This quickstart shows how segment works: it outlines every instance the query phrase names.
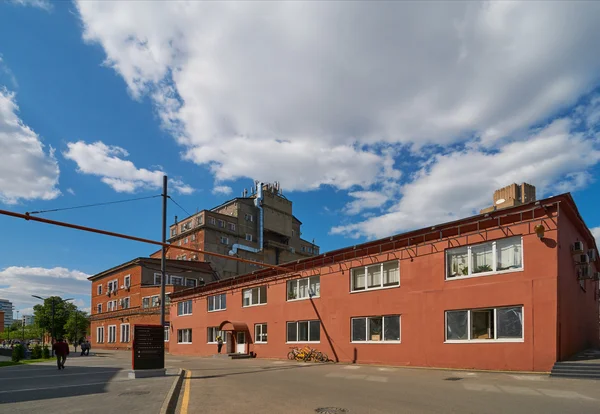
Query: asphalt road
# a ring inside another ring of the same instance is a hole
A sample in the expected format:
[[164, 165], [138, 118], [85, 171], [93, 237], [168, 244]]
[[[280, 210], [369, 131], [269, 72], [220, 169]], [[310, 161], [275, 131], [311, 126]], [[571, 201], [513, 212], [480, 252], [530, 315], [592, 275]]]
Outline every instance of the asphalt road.
[[314, 413], [316, 409], [329, 407], [345, 409], [347, 413], [429, 413], [433, 414], [450, 413], [508, 413], [541, 413], [572, 414], [600, 413], [600, 381], [556, 379], [543, 375], [465, 372], [348, 365], [299, 364], [285, 361], [260, 360], [196, 359], [179, 357], [181, 365], [191, 369], [189, 396], [185, 396], [185, 385], [182, 389], [178, 406], [179, 414], [186, 414], [185, 410], [181, 410], [183, 399], [188, 398], [188, 413]]
[[[68, 414], [73, 413], [108, 413], [116, 412], [139, 413], [158, 413], [174, 378], [173, 376], [144, 379], [128, 379], [128, 373], [130, 366], [130, 354], [109, 353], [104, 355], [68, 358], [65, 370], [58, 370], [55, 362], [5, 367], [0, 368], [0, 412], [25, 413], [39, 412]], [[175, 370], [168, 370], [172, 375]]]

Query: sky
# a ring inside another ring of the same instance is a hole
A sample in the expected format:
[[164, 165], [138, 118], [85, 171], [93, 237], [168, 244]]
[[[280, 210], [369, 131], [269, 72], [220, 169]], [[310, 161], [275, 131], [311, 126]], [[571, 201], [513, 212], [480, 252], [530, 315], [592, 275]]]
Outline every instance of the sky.
[[[600, 38], [600, 2], [142, 2], [11, 0], [0, 4], [0, 209], [23, 213], [137, 198], [145, 199], [120, 204], [43, 213], [44, 217], [160, 240], [161, 204], [160, 195], [162, 176], [168, 174], [170, 194], [181, 207], [169, 203], [169, 222], [199, 210], [212, 208], [250, 188], [254, 181], [279, 182], [303, 225], [303, 237], [320, 245], [322, 252], [476, 214], [491, 204], [493, 191], [514, 182], [535, 184], [538, 198], [571, 192], [587, 225], [600, 239], [600, 182], [600, 54], [596, 53]], [[10, 299], [21, 313], [30, 313], [37, 302], [31, 295], [72, 297], [80, 308], [90, 308], [89, 276], [157, 249], [152, 246], [0, 216], [0, 297]]]

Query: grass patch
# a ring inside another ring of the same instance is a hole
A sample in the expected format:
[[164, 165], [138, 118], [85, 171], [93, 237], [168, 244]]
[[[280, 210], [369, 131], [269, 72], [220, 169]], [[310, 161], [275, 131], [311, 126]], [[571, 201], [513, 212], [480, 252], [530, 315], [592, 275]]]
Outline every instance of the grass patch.
[[8, 361], [0, 361], [0, 367], [14, 366], [19, 365], [23, 365], [36, 363], [52, 361], [49, 359], [32, 359], [30, 360], [22, 360], [18, 362]]

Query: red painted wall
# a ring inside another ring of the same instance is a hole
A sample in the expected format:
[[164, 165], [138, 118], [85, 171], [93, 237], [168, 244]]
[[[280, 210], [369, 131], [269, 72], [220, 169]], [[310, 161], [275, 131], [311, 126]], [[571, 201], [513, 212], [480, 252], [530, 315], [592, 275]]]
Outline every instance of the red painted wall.
[[[301, 344], [286, 344], [286, 321], [321, 319], [321, 342], [310, 346], [328, 354], [330, 358], [345, 362], [371, 363], [410, 366], [539, 371], [549, 371], [556, 360], [557, 294], [557, 231], [552, 221], [546, 220], [546, 242], [541, 242], [532, 229], [539, 221], [526, 223], [503, 223], [503, 229], [493, 228], [455, 238], [452, 247], [523, 234], [524, 270], [510, 273], [445, 281], [445, 249], [450, 247], [447, 239], [411, 248], [411, 254], [405, 249], [366, 257], [302, 272], [302, 277], [321, 273], [321, 297], [313, 300], [286, 301], [286, 280], [244, 285], [244, 287], [268, 284], [268, 300], [266, 305], [243, 308], [241, 286], [227, 291], [227, 310], [207, 313], [206, 295], [220, 292], [214, 291], [193, 299], [193, 315], [177, 317], [175, 302], [171, 309], [172, 331], [170, 349], [172, 354], [207, 355], [216, 353], [216, 345], [207, 343], [207, 326], [219, 326], [224, 320], [245, 322], [250, 330], [249, 350], [261, 357], [285, 358], [290, 348]], [[516, 343], [445, 343], [445, 310], [524, 305], [524, 341]], [[401, 314], [401, 343], [362, 344], [352, 343], [350, 339], [351, 317], [384, 315]], [[400, 260], [400, 287], [356, 293], [350, 293], [350, 268], [378, 261], [391, 260], [395, 257]], [[268, 344], [253, 344], [255, 323], [268, 323]], [[193, 344], [177, 344], [177, 329], [193, 328]]]
[[[599, 333], [599, 322], [598, 282], [586, 280], [582, 288], [577, 278], [576, 263], [571, 250], [571, 245], [576, 241], [584, 241], [584, 251], [594, 248], [589, 236], [583, 234], [583, 229], [578, 227], [570, 220], [566, 214], [561, 214], [559, 218], [559, 280], [558, 284], [560, 301], [559, 306], [559, 322], [558, 333], [559, 358], [563, 360], [582, 350], [600, 346]], [[592, 271], [600, 270], [595, 263], [591, 263]]]

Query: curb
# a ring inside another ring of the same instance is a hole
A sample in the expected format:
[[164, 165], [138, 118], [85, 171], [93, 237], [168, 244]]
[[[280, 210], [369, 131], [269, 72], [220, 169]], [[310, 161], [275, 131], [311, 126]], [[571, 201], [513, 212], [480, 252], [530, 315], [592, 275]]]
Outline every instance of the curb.
[[179, 368], [178, 374], [165, 398], [160, 411], [160, 414], [170, 414], [174, 413], [177, 405], [177, 402], [180, 391], [185, 373], [185, 371], [181, 368]]

